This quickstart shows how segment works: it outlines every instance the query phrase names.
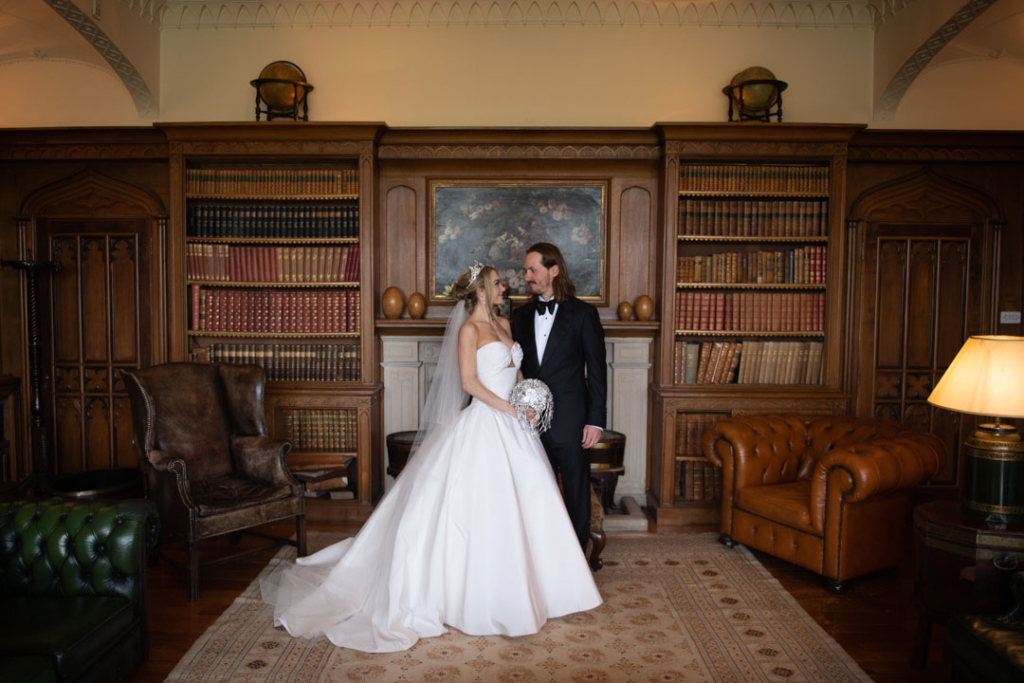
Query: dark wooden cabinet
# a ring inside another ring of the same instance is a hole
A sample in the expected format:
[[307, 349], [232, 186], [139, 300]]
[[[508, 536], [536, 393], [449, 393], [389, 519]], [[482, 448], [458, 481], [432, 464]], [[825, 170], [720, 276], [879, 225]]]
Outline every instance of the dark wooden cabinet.
[[321, 473], [346, 470], [346, 498], [309, 499], [308, 514], [313, 521], [365, 520], [382, 490], [380, 407], [374, 362], [372, 274], [372, 218], [376, 125], [287, 124], [163, 125], [171, 143], [172, 201], [178, 210], [171, 232], [172, 251], [180, 267], [172, 278], [175, 344], [190, 361], [261, 364], [269, 378], [264, 404], [270, 434], [293, 443], [287, 462], [294, 472]]
[[660, 125], [665, 143], [662, 211], [664, 250], [658, 384], [652, 389], [653, 426], [648, 495], [660, 530], [718, 522], [717, 474], [701, 452], [700, 436], [708, 425], [727, 416], [759, 412], [845, 413], [848, 403], [842, 392], [844, 228], [840, 209], [845, 191], [846, 146], [858, 127], [754, 124], [714, 125]]

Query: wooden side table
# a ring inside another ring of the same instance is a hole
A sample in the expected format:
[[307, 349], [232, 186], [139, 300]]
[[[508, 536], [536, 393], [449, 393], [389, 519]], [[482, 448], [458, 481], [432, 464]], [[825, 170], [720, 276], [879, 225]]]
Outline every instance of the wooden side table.
[[1015, 572], [1024, 569], [1024, 525], [1012, 525], [1005, 529], [989, 529], [983, 521], [963, 514], [960, 505], [954, 501], [936, 501], [915, 507], [914, 516], [916, 577], [914, 595], [920, 614], [911, 663], [914, 669], [923, 669], [926, 663], [932, 627], [935, 622], [944, 625], [951, 613], [994, 613], [1003, 611], [1011, 605], [1010, 578]]

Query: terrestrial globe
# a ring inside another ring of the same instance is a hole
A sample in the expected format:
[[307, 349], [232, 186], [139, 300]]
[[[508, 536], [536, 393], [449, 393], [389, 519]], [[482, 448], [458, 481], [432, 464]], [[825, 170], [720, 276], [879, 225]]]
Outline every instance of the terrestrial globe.
[[730, 83], [731, 97], [740, 107], [744, 113], [759, 113], [767, 110], [777, 102], [779, 95], [779, 89], [776, 84], [766, 83], [744, 84], [750, 81], [767, 80], [776, 81], [775, 75], [765, 67], [753, 66], [741, 71], [734, 76]]
[[[265, 66], [261, 72], [258, 81], [264, 81], [270, 79], [287, 82], [261, 82], [258, 87], [261, 98], [270, 107], [277, 110], [289, 110], [296, 109], [297, 103], [296, 93], [300, 99], [305, 91], [313, 89], [306, 82], [304, 72], [294, 63], [287, 61], [276, 61]], [[296, 88], [293, 84], [300, 86]]]

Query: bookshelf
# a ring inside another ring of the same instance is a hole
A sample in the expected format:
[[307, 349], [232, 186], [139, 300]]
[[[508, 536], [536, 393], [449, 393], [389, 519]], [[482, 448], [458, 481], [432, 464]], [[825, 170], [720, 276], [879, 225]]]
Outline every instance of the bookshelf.
[[181, 310], [184, 330], [183, 357], [194, 362], [252, 363], [262, 366], [269, 376], [264, 404], [269, 432], [292, 443], [288, 467], [308, 484], [307, 514], [312, 521], [364, 520], [382, 491], [379, 386], [373, 364], [371, 265], [372, 193], [376, 126], [353, 124], [283, 124], [266, 125], [164, 124], [172, 145], [172, 193], [180, 197], [180, 222], [173, 227], [180, 234]]
[[701, 434], [715, 421], [737, 414], [801, 411], [819, 413], [846, 413], [849, 398], [842, 393], [842, 277], [836, 264], [844, 263], [841, 213], [844, 201], [846, 147], [857, 127], [746, 123], [659, 126], [665, 145], [662, 214], [665, 247], [658, 380], [652, 391], [652, 408], [662, 419], [654, 421], [649, 495], [659, 531], [719, 521], [720, 473], [703, 457]]

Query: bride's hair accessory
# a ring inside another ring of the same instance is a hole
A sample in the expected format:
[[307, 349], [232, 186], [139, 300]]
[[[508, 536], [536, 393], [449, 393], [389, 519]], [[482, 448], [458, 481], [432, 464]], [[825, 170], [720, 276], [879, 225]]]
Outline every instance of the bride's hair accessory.
[[473, 265], [469, 268], [470, 274], [470, 278], [469, 283], [475, 282], [484, 266], [481, 262], [475, 261]]
[[[551, 421], [553, 414], [553, 396], [548, 386], [539, 379], [526, 379], [517, 383], [513, 388], [509, 398], [510, 403], [515, 409], [525, 431], [534, 434], [540, 434], [550, 429]], [[527, 417], [528, 408], [533, 408], [536, 416], [536, 422], [535, 426]]]

